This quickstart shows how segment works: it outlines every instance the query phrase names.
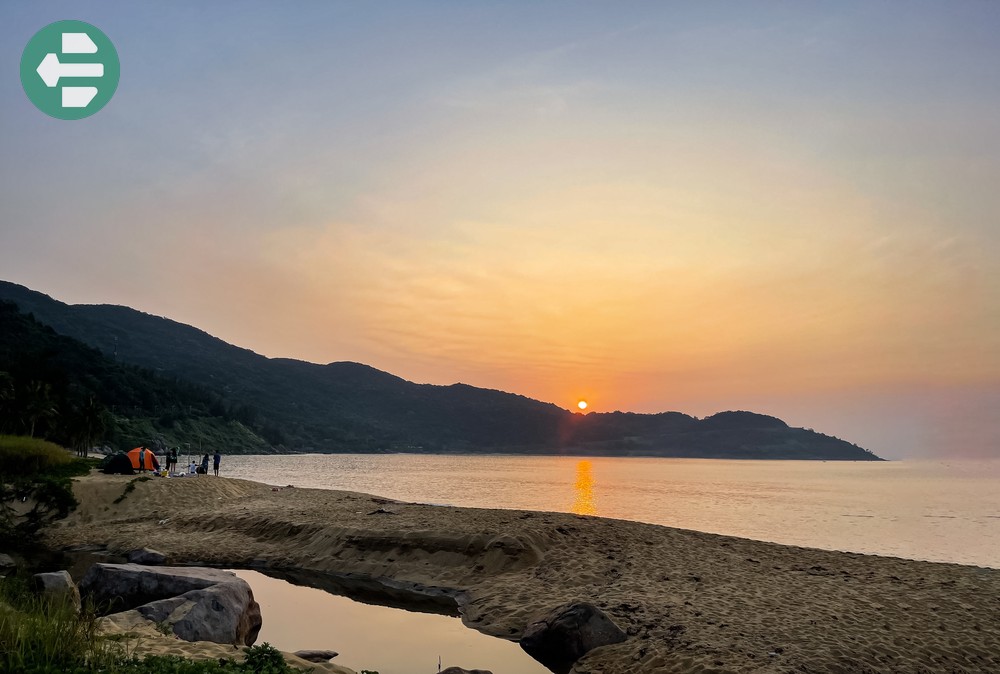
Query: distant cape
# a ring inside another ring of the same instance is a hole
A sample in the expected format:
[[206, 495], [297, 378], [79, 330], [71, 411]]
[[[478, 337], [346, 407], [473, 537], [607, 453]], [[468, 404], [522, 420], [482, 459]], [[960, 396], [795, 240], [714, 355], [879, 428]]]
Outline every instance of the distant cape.
[[[580, 414], [516, 394], [459, 384], [444, 386], [414, 383], [360, 363], [338, 362], [322, 365], [285, 358], [269, 358], [227, 343], [191, 326], [116, 305], [69, 305], [19, 285], [0, 280], [0, 296], [57, 333], [88, 345], [116, 363], [144, 368], [155, 375], [202, 387], [225, 409], [240, 411], [240, 422], [273, 451], [343, 452], [496, 453], [756, 459], [879, 460], [875, 454], [845, 440], [789, 425], [774, 417], [746, 411], [726, 411], [701, 419], [678, 412], [643, 414], [621, 412]], [[150, 432], [175, 430], [169, 419], [157, 418]], [[159, 421], [171, 428], [155, 427]]]

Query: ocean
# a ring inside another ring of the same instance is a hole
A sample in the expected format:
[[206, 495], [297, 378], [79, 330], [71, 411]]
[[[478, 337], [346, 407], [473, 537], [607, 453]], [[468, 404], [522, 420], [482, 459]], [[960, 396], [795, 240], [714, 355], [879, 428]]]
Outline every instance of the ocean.
[[910, 461], [888, 462], [742, 461], [651, 458], [609, 458], [424, 455], [326, 455], [312, 454], [276, 456], [223, 456], [222, 474], [277, 485], [358, 491], [406, 501], [444, 505], [568, 512], [636, 521], [808, 547], [1000, 568], [1000, 461]]

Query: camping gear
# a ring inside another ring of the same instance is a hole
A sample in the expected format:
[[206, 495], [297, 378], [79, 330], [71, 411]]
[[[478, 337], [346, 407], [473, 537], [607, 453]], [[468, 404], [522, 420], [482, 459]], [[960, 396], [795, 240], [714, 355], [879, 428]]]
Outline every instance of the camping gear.
[[126, 454], [120, 452], [108, 458], [103, 466], [102, 471], [106, 474], [134, 475], [135, 473], [131, 460]]
[[[127, 454], [133, 468], [138, 470], [145, 469], [159, 471], [159, 463], [155, 455], [151, 449], [140, 447], [130, 450]], [[145, 452], [143, 459], [145, 464], [140, 467], [140, 453]]]

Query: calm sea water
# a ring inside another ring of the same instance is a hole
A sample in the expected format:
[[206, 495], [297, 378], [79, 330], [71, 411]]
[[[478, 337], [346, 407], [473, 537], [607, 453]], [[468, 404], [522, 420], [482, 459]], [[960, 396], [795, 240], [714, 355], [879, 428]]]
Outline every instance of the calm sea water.
[[222, 474], [277, 485], [352, 490], [421, 503], [568, 512], [639, 521], [795, 545], [1000, 568], [1000, 461], [908, 462], [822, 462], [693, 460], [683, 459], [409, 455], [371, 455], [225, 456]]
[[262, 625], [257, 644], [266, 642], [280, 649], [292, 652], [303, 649], [331, 649], [339, 653], [334, 662], [359, 672], [366, 669], [386, 674], [410, 674], [414, 672], [436, 672], [439, 657], [443, 668], [451, 666], [481, 669], [507, 674], [550, 674], [548, 670], [525, 653], [517, 643], [489, 636], [464, 626], [457, 617], [410, 612], [405, 610], [362, 603], [316, 589], [296, 585], [252, 571], [232, 570], [251, 585], [256, 600], [261, 605]]

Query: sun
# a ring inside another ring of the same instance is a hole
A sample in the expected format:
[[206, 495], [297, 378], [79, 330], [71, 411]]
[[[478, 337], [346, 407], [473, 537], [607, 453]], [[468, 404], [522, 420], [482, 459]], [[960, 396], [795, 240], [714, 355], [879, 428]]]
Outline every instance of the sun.
[[588, 407], [588, 403], [584, 400], [580, 400], [577, 404], [577, 406], [580, 410], [584, 410]]

